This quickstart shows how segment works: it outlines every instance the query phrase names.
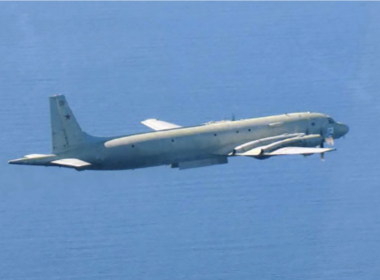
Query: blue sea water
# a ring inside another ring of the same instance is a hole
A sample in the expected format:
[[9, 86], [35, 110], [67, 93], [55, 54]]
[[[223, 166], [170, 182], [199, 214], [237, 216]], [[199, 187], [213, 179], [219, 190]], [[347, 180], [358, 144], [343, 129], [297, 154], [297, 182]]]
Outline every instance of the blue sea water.
[[[270, 279], [380, 279], [380, 177], [379, 173], [380, 63], [380, 5], [376, 3], [236, 3], [232, 2], [184, 3], [175, 2], [129, 3], [10, 3], [2, 2], [0, 10], [0, 279]], [[193, 125], [213, 120], [228, 119], [234, 114], [237, 119], [300, 111], [324, 112], [351, 127], [347, 138], [336, 141], [337, 152], [327, 154], [325, 163], [317, 157], [280, 157], [262, 161], [247, 158], [231, 159], [229, 164], [185, 171], [173, 170], [167, 167], [111, 172], [78, 172], [66, 169], [7, 165], [7, 161], [31, 153], [51, 153], [48, 96], [56, 93], [65, 94], [83, 129], [91, 134], [108, 136], [150, 131], [139, 122], [148, 118], [158, 118], [183, 125]]]

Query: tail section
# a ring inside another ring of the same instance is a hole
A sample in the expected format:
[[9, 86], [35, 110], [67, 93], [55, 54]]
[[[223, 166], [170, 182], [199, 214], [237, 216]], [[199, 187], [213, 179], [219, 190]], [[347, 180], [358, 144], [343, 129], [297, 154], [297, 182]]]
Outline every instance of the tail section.
[[86, 139], [86, 134], [82, 130], [77, 121], [68, 104], [64, 95], [57, 95], [50, 97], [51, 130], [52, 136], [52, 146], [53, 154], [61, 153], [70, 149], [74, 147], [85, 143]]

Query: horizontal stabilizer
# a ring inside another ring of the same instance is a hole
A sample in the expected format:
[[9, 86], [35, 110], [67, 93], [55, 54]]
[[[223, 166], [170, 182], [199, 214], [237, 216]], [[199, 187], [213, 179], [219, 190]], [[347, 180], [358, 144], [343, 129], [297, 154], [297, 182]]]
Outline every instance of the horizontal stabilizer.
[[28, 154], [30, 155], [25, 155], [24, 158], [31, 159], [35, 159], [46, 158], [53, 157], [56, 155], [54, 154]]
[[147, 120], [140, 122], [143, 124], [154, 130], [158, 131], [162, 130], [166, 130], [180, 128], [181, 126], [171, 123], [164, 121], [163, 121], [156, 119], [147, 119]]
[[30, 155], [26, 155], [22, 158], [12, 160], [8, 161], [9, 164], [28, 165], [47, 165], [49, 164], [51, 160], [52, 160], [57, 157], [56, 156], [55, 154], [28, 154]]
[[67, 159], [62, 159], [53, 161], [50, 163], [57, 165], [65, 167], [80, 168], [86, 167], [91, 165], [91, 164], [85, 161], [79, 159], [71, 158], [65, 158]]

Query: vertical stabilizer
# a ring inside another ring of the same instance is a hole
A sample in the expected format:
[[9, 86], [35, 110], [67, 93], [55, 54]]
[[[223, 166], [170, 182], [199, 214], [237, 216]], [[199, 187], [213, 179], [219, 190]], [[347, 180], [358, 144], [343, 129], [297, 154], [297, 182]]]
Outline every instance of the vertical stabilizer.
[[51, 97], [50, 98], [51, 129], [52, 135], [52, 149], [54, 154], [60, 153], [79, 145], [83, 144], [85, 141], [85, 136], [69, 106], [64, 95], [56, 95]]

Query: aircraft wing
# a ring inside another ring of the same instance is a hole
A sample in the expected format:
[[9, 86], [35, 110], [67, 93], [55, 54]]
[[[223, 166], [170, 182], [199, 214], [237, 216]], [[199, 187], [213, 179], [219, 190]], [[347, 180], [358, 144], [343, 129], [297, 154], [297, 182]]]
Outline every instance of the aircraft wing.
[[141, 122], [141, 123], [156, 131], [174, 129], [182, 127], [180, 126], [175, 124], [160, 120], [156, 119], [148, 119]]
[[64, 167], [79, 168], [90, 166], [91, 164], [85, 161], [79, 159], [71, 158], [65, 158], [67, 159], [62, 159], [53, 161], [50, 163]]
[[316, 148], [310, 147], [283, 147], [285, 148], [281, 148], [271, 151], [265, 151], [261, 149], [259, 150], [257, 149], [253, 149], [249, 151], [242, 153], [237, 154], [235, 155], [246, 156], [269, 156], [290, 155], [307, 155], [318, 154], [333, 151], [337, 149], [333, 148], [320, 148], [314, 147]]
[[267, 157], [271, 156], [288, 155], [297, 155], [295, 154], [304, 155], [319, 154], [327, 152], [334, 151], [334, 148], [305, 147], [302, 146], [308, 141], [312, 141], [318, 143], [322, 139], [321, 135], [317, 134], [310, 135], [300, 134], [285, 134], [277, 136], [266, 138], [250, 142], [243, 144], [235, 148], [233, 152], [229, 155], [258, 157], [262, 156]]
[[331, 148], [305, 147], [284, 147], [286, 148], [281, 148], [272, 152], [268, 153], [271, 155], [292, 155], [296, 154], [305, 155], [318, 154], [332, 151], [336, 150], [335, 148]]

